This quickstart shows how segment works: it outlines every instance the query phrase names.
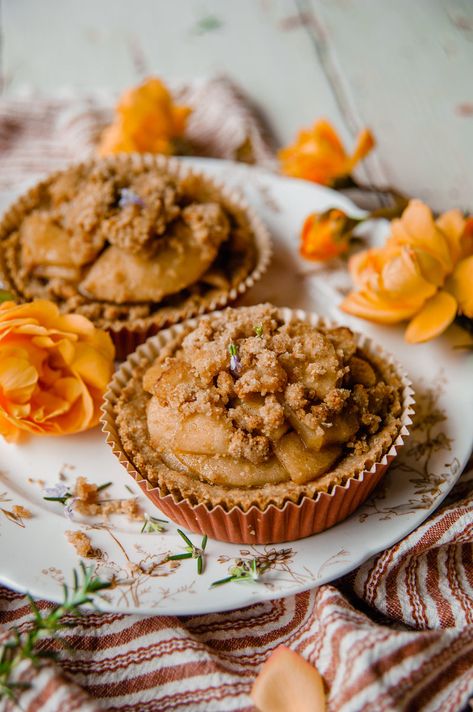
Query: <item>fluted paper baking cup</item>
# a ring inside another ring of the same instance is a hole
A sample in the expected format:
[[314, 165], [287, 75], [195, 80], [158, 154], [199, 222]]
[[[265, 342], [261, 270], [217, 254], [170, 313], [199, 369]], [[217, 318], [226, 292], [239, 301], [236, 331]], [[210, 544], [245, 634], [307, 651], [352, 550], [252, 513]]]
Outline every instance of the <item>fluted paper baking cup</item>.
[[[95, 164], [129, 166], [135, 170], [141, 168], [157, 168], [179, 179], [198, 180], [203, 189], [215, 192], [231, 213], [238, 214], [248, 223], [253, 239], [251, 249], [255, 251], [249, 270], [240, 269], [241, 275], [234, 275], [235, 282], [228, 289], [216, 288], [205, 294], [183, 296], [182, 301], [157, 308], [155, 312], [146, 317], [131, 321], [111, 320], [102, 317], [94, 322], [98, 326], [107, 330], [115, 344], [118, 361], [122, 360], [140, 344], [163, 328], [199, 315], [221, 309], [236, 300], [255, 284], [265, 272], [271, 259], [272, 249], [270, 234], [267, 228], [239, 191], [226, 187], [224, 183], [190, 167], [178, 159], [159, 155], [131, 153], [115, 155], [78, 164], [87, 169]], [[31, 299], [23, 294], [12, 273], [12, 265], [8, 263], [3, 247], [5, 239], [18, 229], [26, 215], [38, 205], [43, 191], [64, 171], [57, 171], [35, 185], [11, 205], [0, 222], [0, 281], [20, 302]]]
[[[411, 424], [415, 401], [411, 382], [406, 372], [396, 359], [363, 335], [357, 334], [358, 344], [367, 354], [380, 359], [394, 370], [402, 385], [402, 407], [399, 429], [381, 458], [341, 484], [337, 484], [328, 491], [319, 491], [312, 496], [303, 496], [299, 502], [287, 501], [280, 506], [271, 504], [264, 509], [254, 505], [245, 510], [237, 505], [229, 509], [221, 505], [211, 506], [205, 502], [192, 501], [175, 490], [167, 491], [165, 486], [154, 487], [143, 475], [125, 451], [116, 424], [114, 407], [123, 390], [133, 378], [133, 372], [139, 366], [153, 362], [165, 346], [194, 327], [199, 322], [193, 319], [160, 332], [138, 348], [116, 372], [105, 395], [101, 421], [107, 442], [120, 462], [134, 479], [148, 498], [169, 518], [190, 531], [207, 535], [215, 539], [235, 543], [254, 544], [277, 543], [292, 541], [318, 533], [342, 521], [357, 509], [370, 494], [404, 445]], [[315, 326], [321, 323], [329, 327], [339, 326], [314, 314], [282, 307], [277, 314], [287, 323], [293, 321], [305, 321]], [[211, 319], [214, 315], [210, 314], [202, 318]]]

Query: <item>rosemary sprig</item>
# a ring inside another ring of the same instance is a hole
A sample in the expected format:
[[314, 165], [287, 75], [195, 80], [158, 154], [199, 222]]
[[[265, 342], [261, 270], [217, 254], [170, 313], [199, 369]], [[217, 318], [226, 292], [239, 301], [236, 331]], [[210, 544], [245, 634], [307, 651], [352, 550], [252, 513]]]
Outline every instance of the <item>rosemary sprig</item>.
[[43, 613], [39, 609], [31, 595], [27, 594], [28, 601], [32, 612], [32, 619], [30, 629], [26, 632], [20, 632], [17, 628], [13, 628], [11, 637], [0, 649], [0, 699], [7, 698], [16, 701], [16, 692], [29, 686], [24, 684], [15, 682], [12, 678], [15, 670], [22, 661], [28, 660], [37, 667], [44, 659], [54, 657], [53, 654], [38, 649], [37, 643], [48, 636], [60, 641], [57, 635], [60, 630], [69, 627], [63, 619], [66, 615], [82, 615], [81, 607], [87, 604], [93, 604], [95, 594], [110, 587], [110, 582], [103, 581], [93, 575], [93, 569], [80, 562], [80, 571], [73, 570], [73, 581], [72, 586], [63, 585], [64, 599], [61, 604]]
[[211, 584], [210, 588], [212, 588], [232, 582], [257, 582], [261, 576], [267, 569], [269, 565], [258, 563], [257, 557], [250, 560], [244, 560], [238, 565], [231, 567], [229, 571], [230, 575], [222, 579], [216, 581]]
[[188, 559], [196, 559], [197, 563], [197, 572], [199, 575], [203, 573], [204, 569], [204, 554], [208, 539], [207, 535], [204, 535], [202, 539], [200, 548], [194, 545], [182, 530], [178, 529], [176, 530], [186, 544], [186, 553], [172, 555], [167, 557], [169, 561]]
[[160, 533], [166, 530], [166, 528], [162, 525], [170, 523], [166, 520], [156, 518], [151, 516], [147, 513], [145, 513], [143, 519], [143, 525], [140, 533]]
[[70, 491], [66, 485], [59, 483], [53, 487], [44, 489], [47, 495], [42, 498], [47, 501], [58, 502], [64, 505], [74, 496]]

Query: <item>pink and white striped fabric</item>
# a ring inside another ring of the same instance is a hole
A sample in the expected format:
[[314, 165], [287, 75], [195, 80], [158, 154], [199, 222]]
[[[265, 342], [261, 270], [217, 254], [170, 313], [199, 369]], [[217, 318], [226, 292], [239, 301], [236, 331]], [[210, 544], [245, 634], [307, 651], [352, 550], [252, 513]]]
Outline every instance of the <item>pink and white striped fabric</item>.
[[[254, 709], [249, 694], [260, 667], [279, 644], [284, 643], [316, 666], [326, 683], [328, 712], [381, 712], [385, 710], [436, 712], [456, 712], [467, 708], [473, 691], [473, 469], [462, 476], [447, 505], [401, 542], [370, 560], [344, 579], [306, 593], [228, 613], [179, 618], [95, 613], [69, 621], [74, 624], [64, 635], [68, 648], [46, 639], [41, 645], [58, 653], [58, 663], [37, 670], [27, 665], [18, 667], [17, 680], [32, 684], [21, 696], [21, 708], [27, 712], [94, 712], [101, 710], [148, 712], [249, 712]], [[90, 154], [101, 126], [110, 117], [110, 106], [101, 99], [71, 99], [35, 100], [4, 100], [0, 104], [0, 191], [11, 191], [29, 177], [34, 178]], [[231, 157], [249, 136], [256, 161], [270, 163], [272, 157], [255, 120], [234, 88], [223, 79], [181, 88], [180, 100], [198, 101], [207, 108], [194, 118], [193, 130], [208, 137], [206, 150], [212, 155]], [[0, 645], [8, 639], [10, 628], [28, 629], [30, 611], [25, 596], [0, 588]], [[13, 703], [2, 701], [0, 710], [15, 709]], [[208, 128], [216, 124], [221, 125], [217, 134]], [[224, 126], [221, 116], [233, 116]], [[40, 609], [50, 604], [40, 601]]]
[[[367, 562], [344, 580], [296, 596], [260, 604], [234, 612], [181, 618], [93, 613], [83, 617], [64, 638], [74, 652], [48, 641], [43, 646], [58, 651], [59, 663], [38, 673], [28, 667], [19, 670], [19, 679], [35, 683], [20, 697], [24, 711], [112, 710], [150, 712], [222, 712], [254, 710], [248, 693], [262, 664], [281, 642], [315, 665], [326, 681], [328, 712], [380, 712], [385, 710], [455, 712], [464, 709], [473, 695], [473, 471], [463, 475], [447, 506], [398, 544]], [[29, 608], [23, 596], [2, 589], [0, 621], [5, 629], [13, 625], [24, 631], [28, 626]]]

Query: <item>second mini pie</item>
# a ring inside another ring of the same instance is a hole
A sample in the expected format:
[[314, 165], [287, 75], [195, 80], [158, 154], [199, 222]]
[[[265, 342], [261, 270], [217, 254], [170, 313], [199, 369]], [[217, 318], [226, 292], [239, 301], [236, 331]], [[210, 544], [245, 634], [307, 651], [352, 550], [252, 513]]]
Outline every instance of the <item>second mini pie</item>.
[[264, 270], [270, 258], [270, 243], [266, 229], [238, 195], [175, 160], [155, 156], [120, 155], [78, 165], [52, 176], [36, 186], [12, 206], [0, 225], [0, 254], [3, 279], [19, 300], [47, 298], [57, 302], [62, 312], [81, 313], [110, 332], [121, 357], [161, 327], [200, 313], [223, 306], [251, 286]]

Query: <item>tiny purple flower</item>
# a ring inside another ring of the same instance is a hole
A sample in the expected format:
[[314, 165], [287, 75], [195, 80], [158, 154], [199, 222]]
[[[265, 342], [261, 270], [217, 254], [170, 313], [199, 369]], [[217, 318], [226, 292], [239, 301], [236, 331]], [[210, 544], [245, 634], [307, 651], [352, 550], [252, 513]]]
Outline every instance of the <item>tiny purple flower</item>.
[[237, 355], [232, 355], [230, 359], [230, 369], [234, 372], [238, 374], [241, 370], [241, 363]]
[[144, 202], [132, 189], [126, 188], [122, 188], [120, 192], [120, 198], [118, 204], [121, 209], [130, 205], [136, 205], [142, 207], [146, 206]]
[[234, 374], [239, 375], [241, 371], [241, 364], [240, 360], [238, 356], [237, 349], [238, 347], [232, 343], [228, 348], [230, 355], [230, 369]]
[[72, 498], [68, 500], [67, 504], [65, 504], [64, 509], [64, 514], [67, 518], [72, 520], [74, 517], [74, 504], [77, 499], [76, 497], [72, 497]]
[[63, 484], [59, 483], [52, 487], [47, 487], [44, 491], [48, 497], [55, 497], [60, 498], [70, 496], [69, 488]]

